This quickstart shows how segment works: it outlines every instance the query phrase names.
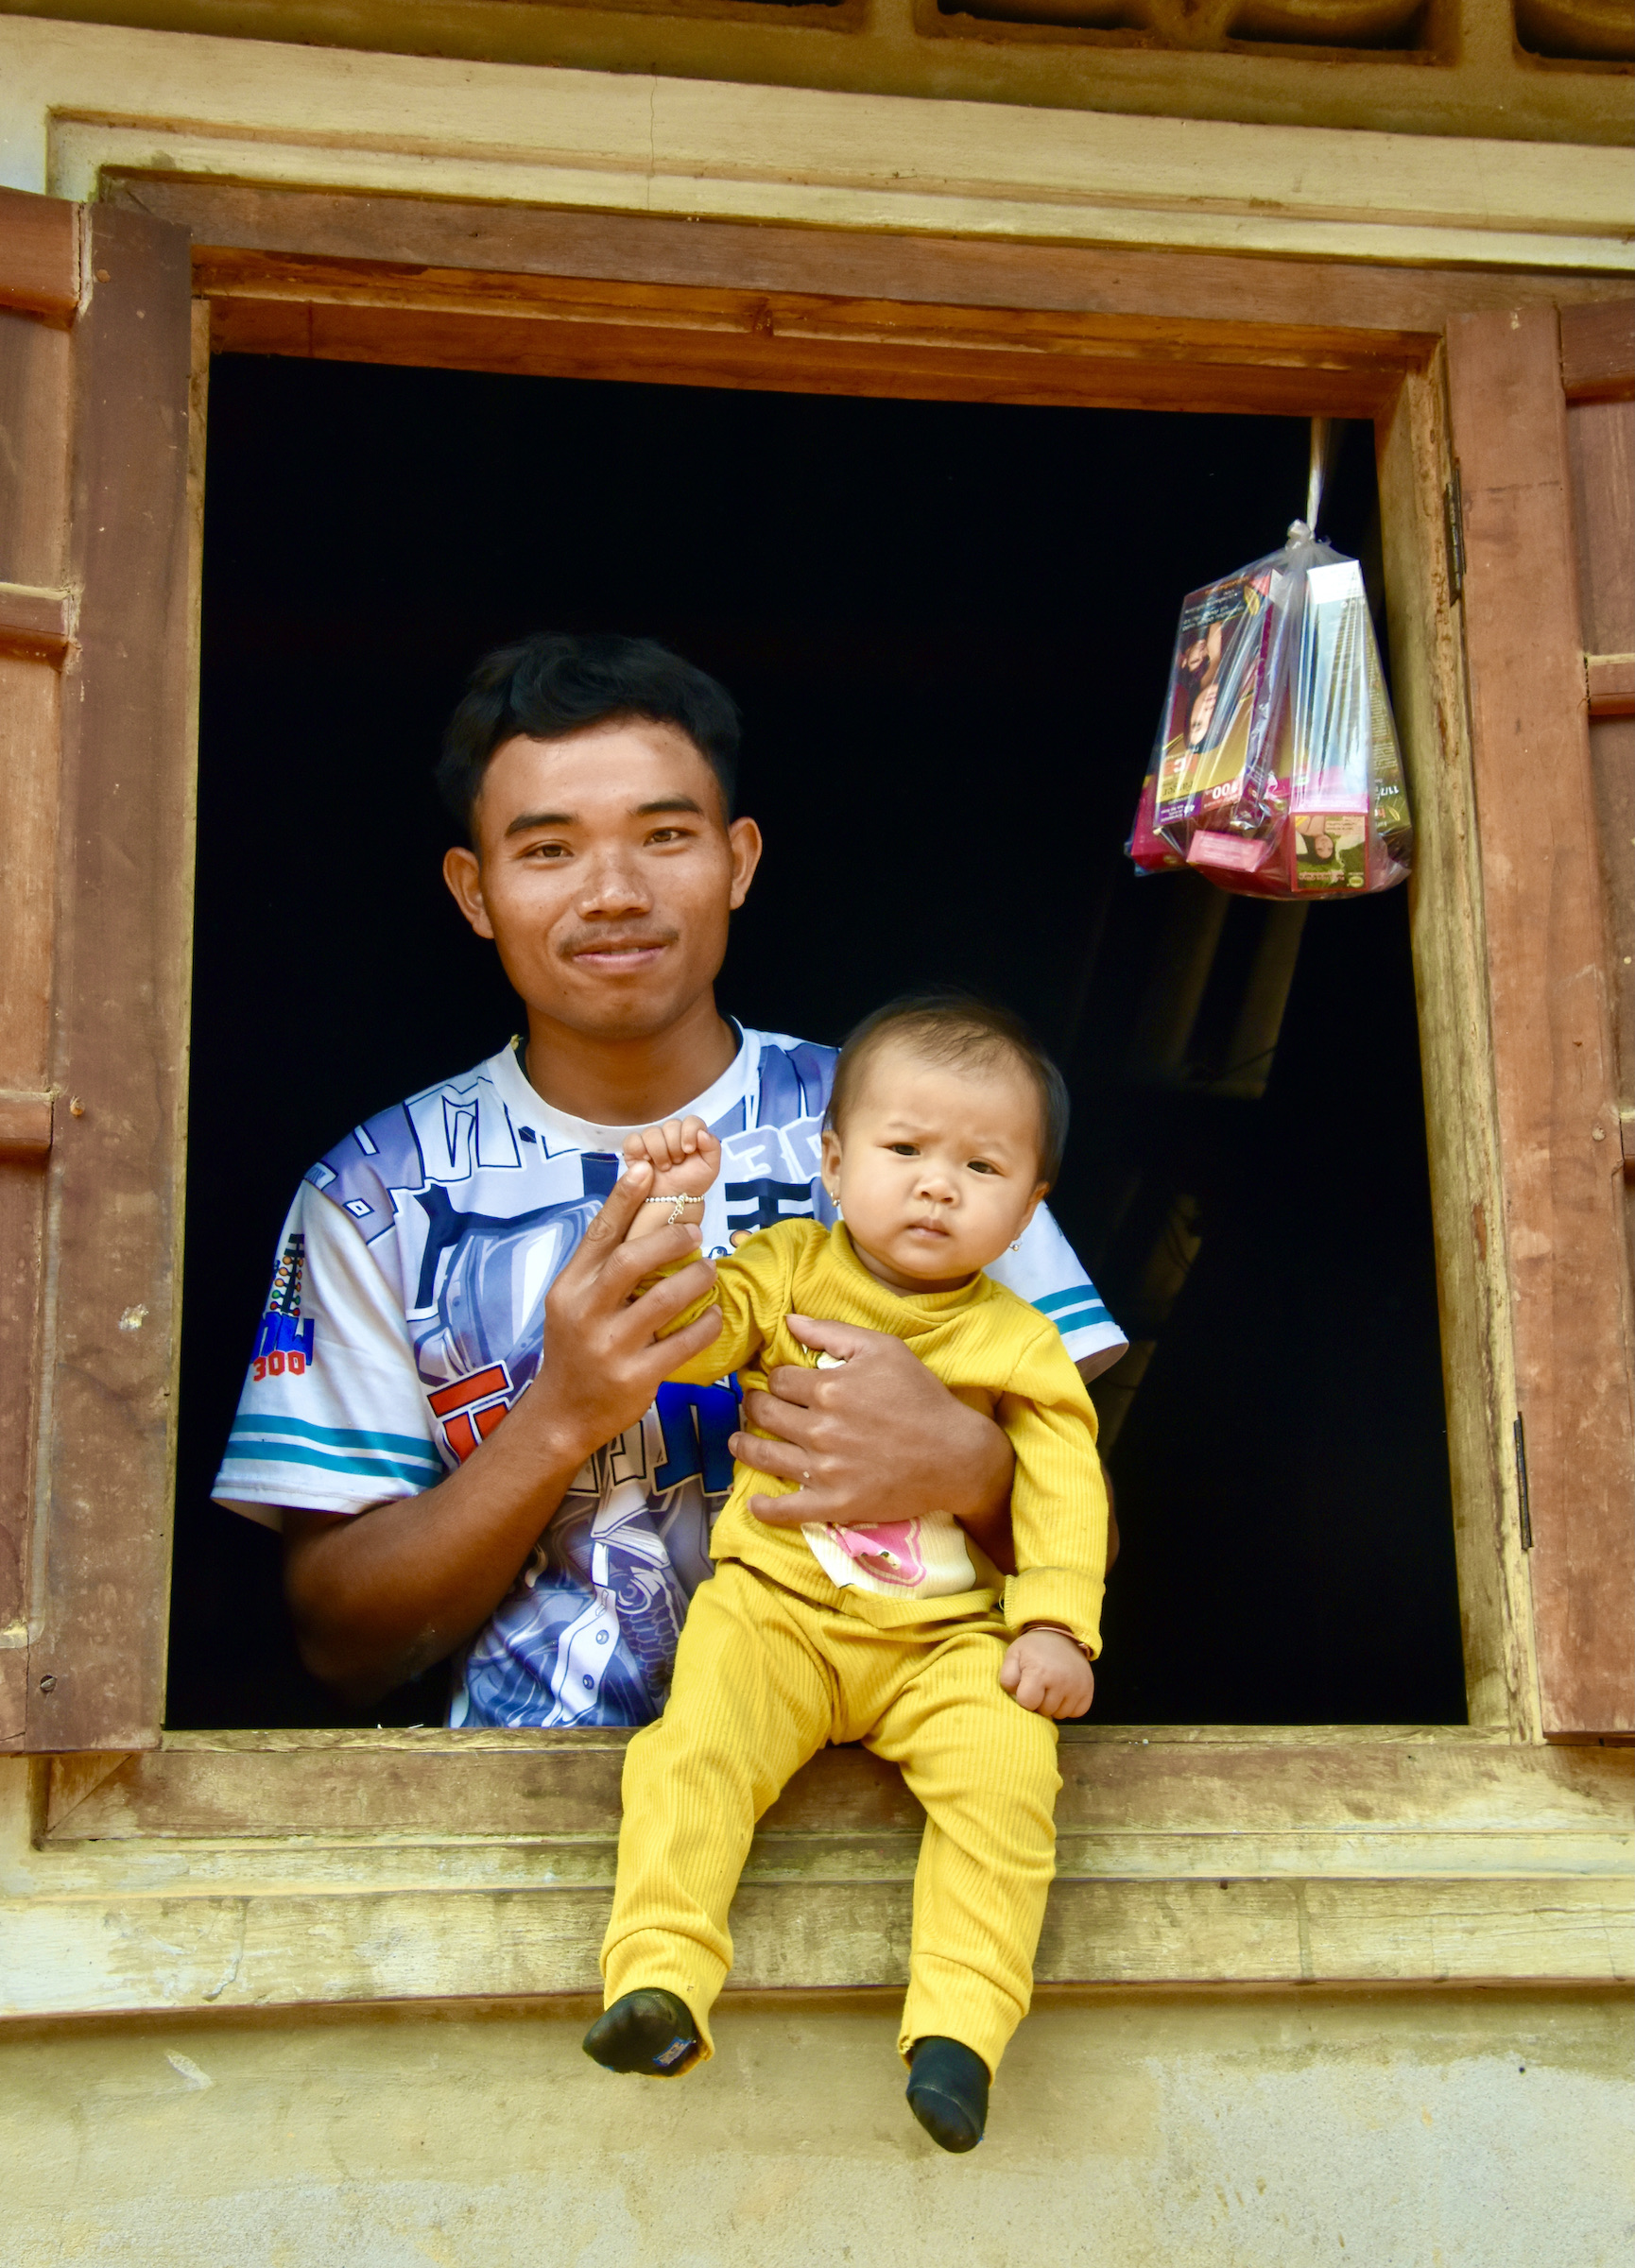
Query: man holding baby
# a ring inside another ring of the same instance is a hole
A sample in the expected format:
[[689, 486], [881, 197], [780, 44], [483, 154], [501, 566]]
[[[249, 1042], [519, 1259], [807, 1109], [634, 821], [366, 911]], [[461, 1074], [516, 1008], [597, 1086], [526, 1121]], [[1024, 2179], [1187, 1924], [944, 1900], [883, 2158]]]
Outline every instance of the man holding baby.
[[526, 1031], [491, 1058], [355, 1126], [305, 1176], [286, 1224], [215, 1499], [284, 1532], [286, 1589], [308, 1666], [360, 1703], [450, 1658], [452, 1726], [631, 1726], [617, 1899], [603, 1959], [610, 2006], [584, 2044], [611, 2070], [674, 2077], [710, 2054], [709, 2008], [731, 1959], [726, 1912], [757, 1815], [824, 1739], [859, 1739], [900, 1763], [927, 1808], [902, 2045], [913, 2115], [945, 2151], [981, 2141], [991, 2075], [1024, 2010], [1054, 1856], [1055, 1724], [1089, 1706], [1108, 1514], [1085, 1382], [1124, 1342], [1041, 1201], [1059, 1161], [1068, 1101], [1058, 1072], [1003, 1010], [898, 1005], [835, 1051], [740, 1026], [718, 1012], [714, 984], [762, 850], [758, 827], [732, 810], [739, 718], [722, 687], [651, 641], [541, 635], [483, 662], [450, 726], [438, 781], [468, 839], [446, 853], [445, 880], [526, 1006]]
[[[835, 1051], [736, 1025], [717, 1009], [714, 983], [762, 850], [755, 821], [732, 814], [738, 714], [721, 686], [651, 641], [541, 634], [481, 663], [450, 729], [438, 782], [468, 837], [444, 861], [449, 886], [477, 934], [492, 939], [526, 1011], [526, 1032], [490, 1059], [352, 1130], [306, 1176], [286, 1221], [266, 1314], [215, 1495], [284, 1532], [287, 1590], [304, 1658], [315, 1673], [359, 1704], [452, 1657], [452, 1725], [643, 1725], [663, 1710], [687, 1601], [710, 1571], [708, 1538], [739, 1460], [794, 1491], [752, 1500], [752, 1515], [775, 1527], [904, 1519], [960, 1524], [1000, 1569], [1007, 1566], [1012, 1450], [1002, 1429], [952, 1394], [897, 1337], [817, 1317], [790, 1319], [795, 1339], [831, 1366], [778, 1366], [741, 1408], [731, 1386], [663, 1383], [715, 1333], [708, 1314], [661, 1338], [709, 1286], [708, 1260], [783, 1217], [833, 1218], [819, 1166]], [[1116, 1359], [1125, 1342], [1043, 1207], [990, 1274], [1053, 1321], [1086, 1378]], [[625, 1240], [641, 1197], [620, 1160], [633, 1129], [682, 1115], [698, 1118], [722, 1146], [700, 1229], [677, 1223], [632, 1248]]]

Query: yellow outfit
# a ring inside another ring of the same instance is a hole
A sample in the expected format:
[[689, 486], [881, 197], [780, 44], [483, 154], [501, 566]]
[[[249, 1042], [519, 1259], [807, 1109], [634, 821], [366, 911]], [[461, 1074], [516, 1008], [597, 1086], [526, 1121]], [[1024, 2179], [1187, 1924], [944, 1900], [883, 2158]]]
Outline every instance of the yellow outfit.
[[938, 1596], [885, 1595], [831, 1581], [800, 1529], [769, 1528], [747, 1510], [749, 1496], [790, 1489], [741, 1466], [710, 1545], [718, 1572], [694, 1595], [663, 1717], [636, 1735], [627, 1754], [617, 1888], [601, 1960], [608, 1999], [654, 1985], [677, 1992], [692, 2012], [710, 2054], [709, 2013], [732, 1959], [726, 1917], [756, 1822], [797, 1769], [826, 1742], [858, 1741], [900, 1765], [929, 1815], [916, 1880], [910, 1977], [901, 2045], [936, 2034], [961, 2039], [994, 2069], [1030, 1998], [1032, 1960], [1053, 1869], [1057, 1726], [1021, 1708], [997, 1683], [1006, 1640], [1032, 1622], [1057, 1623], [1097, 1650], [1108, 1518], [1092, 1403], [1054, 1324], [984, 1275], [955, 1293], [895, 1295], [858, 1263], [846, 1230], [799, 1219], [776, 1225], [716, 1265], [722, 1334], [676, 1378], [704, 1384], [733, 1369], [756, 1387], [775, 1365], [813, 1359], [786, 1329], [792, 1312], [893, 1332], [960, 1399], [1001, 1423], [1016, 1452], [1011, 1515], [1018, 1573], [1005, 1580], [972, 1543], [976, 1589]]

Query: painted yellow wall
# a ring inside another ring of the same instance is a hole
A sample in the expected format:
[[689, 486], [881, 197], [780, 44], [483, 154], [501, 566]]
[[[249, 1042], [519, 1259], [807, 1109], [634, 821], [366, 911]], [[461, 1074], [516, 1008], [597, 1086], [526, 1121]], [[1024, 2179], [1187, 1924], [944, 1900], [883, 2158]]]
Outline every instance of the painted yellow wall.
[[989, 2141], [970, 2159], [943, 2157], [915, 2127], [902, 2103], [893, 2002], [753, 2000], [728, 2004], [716, 2062], [674, 2087], [611, 2077], [584, 2060], [577, 2044], [590, 2003], [494, 2004], [301, 2019], [208, 2018], [0, 2030], [0, 2122], [8, 2161], [0, 2244], [3, 2268], [117, 2261], [121, 2268], [504, 2268], [792, 2267], [1176, 2268], [1615, 2268], [1635, 2215], [1627, 2002], [1591, 1992], [1522, 1990], [1452, 1994], [1054, 1995], [1023, 2028], [996, 2091]]

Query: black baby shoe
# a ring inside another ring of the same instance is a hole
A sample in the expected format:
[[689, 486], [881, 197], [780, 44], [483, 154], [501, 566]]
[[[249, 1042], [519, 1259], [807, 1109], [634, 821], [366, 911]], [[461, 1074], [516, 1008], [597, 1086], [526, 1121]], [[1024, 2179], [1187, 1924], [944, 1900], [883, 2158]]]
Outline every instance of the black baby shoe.
[[681, 2074], [697, 2060], [701, 2047], [697, 2027], [683, 2002], [665, 1989], [650, 1988], [627, 1993], [605, 2010], [586, 2034], [582, 2043], [585, 2053], [610, 2070], [664, 2078]]
[[906, 2099], [917, 2120], [941, 2148], [954, 2154], [972, 2150], [984, 2137], [990, 2078], [982, 2058], [962, 2043], [947, 2036], [930, 2036], [916, 2042], [911, 2050]]

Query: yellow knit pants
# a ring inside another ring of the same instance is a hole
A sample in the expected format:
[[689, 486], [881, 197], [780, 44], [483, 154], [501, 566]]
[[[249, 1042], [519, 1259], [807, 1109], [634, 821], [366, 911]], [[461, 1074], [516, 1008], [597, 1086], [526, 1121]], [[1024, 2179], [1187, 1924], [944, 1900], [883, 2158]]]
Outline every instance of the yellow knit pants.
[[665, 1987], [686, 2002], [710, 2054], [709, 2013], [732, 1961], [727, 1916], [756, 1823], [796, 1771], [824, 1744], [858, 1742], [895, 1763], [928, 1814], [915, 1882], [910, 1979], [899, 2042], [904, 2053], [921, 2036], [947, 2036], [966, 2043], [994, 2070], [1030, 2000], [1032, 1964], [1054, 1865], [1057, 1725], [1020, 1707], [997, 1681], [1007, 1636], [997, 1620], [877, 1628], [860, 1618], [809, 1604], [739, 1562], [723, 1562], [694, 1596], [680, 1640], [671, 1694], [663, 1717], [635, 1735], [626, 1757], [615, 1904], [600, 1957], [608, 2004], [633, 1989]]

